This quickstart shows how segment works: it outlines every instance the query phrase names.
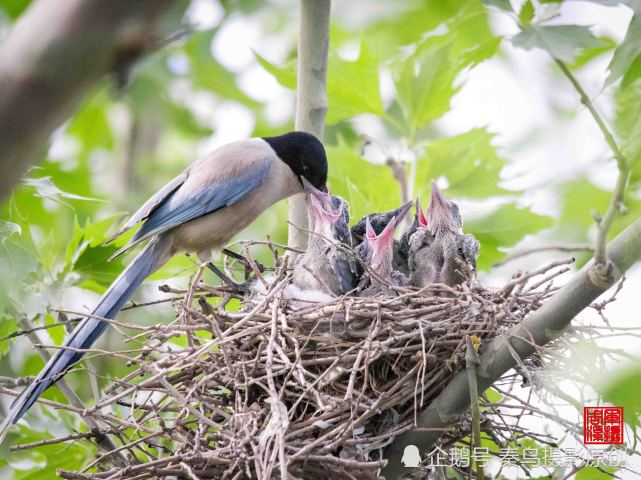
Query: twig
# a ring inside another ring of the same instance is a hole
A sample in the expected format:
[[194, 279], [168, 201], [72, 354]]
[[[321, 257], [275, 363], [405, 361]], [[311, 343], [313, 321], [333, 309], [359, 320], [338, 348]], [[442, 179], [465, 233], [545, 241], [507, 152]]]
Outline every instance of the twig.
[[[467, 347], [465, 356], [467, 376], [469, 384], [469, 389], [471, 409], [473, 436], [473, 444], [475, 448], [481, 447], [480, 411], [478, 401], [479, 398], [476, 378], [478, 373], [476, 371], [479, 364], [479, 358], [478, 353], [474, 345], [471, 337], [467, 335], [466, 340]], [[476, 470], [477, 478], [484, 479], [484, 469], [481, 462], [476, 461]], [[471, 450], [470, 452], [470, 458], [475, 458]]]
[[608, 263], [606, 255], [607, 237], [613, 222], [624, 201], [624, 194], [630, 175], [630, 164], [620, 149], [615, 139], [589, 97], [576, 78], [565, 63], [557, 58], [553, 59], [578, 93], [582, 104], [586, 107], [597, 124], [613, 154], [619, 172], [613, 194], [604, 216], [595, 216], [598, 230], [594, 256], [594, 266], [599, 276], [606, 279], [612, 277], [612, 265]]

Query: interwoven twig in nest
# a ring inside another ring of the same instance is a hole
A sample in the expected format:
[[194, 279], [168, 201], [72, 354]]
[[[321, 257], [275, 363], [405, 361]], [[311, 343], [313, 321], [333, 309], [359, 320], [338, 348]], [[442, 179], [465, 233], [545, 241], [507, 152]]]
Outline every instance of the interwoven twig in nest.
[[[240, 313], [205, 302], [203, 296], [230, 296], [221, 289], [194, 282], [177, 305], [179, 321], [173, 324], [144, 329], [145, 351], [131, 361], [138, 368], [106, 389], [106, 395], [89, 413], [108, 406], [121, 405], [119, 418], [106, 414], [100, 418], [112, 427], [108, 433], [122, 442], [121, 452], [129, 452], [133, 463], [125, 469], [109, 469], [107, 456], [100, 457], [91, 465], [100, 469], [97, 473], [60, 472], [64, 478], [101, 478], [137, 479], [168, 476], [187, 478], [374, 478], [381, 465], [382, 450], [397, 434], [412, 427], [418, 412], [432, 401], [464, 365], [466, 335], [476, 335], [484, 344], [535, 310], [554, 292], [553, 279], [567, 269], [567, 262], [557, 262], [530, 274], [520, 275], [499, 290], [490, 290], [475, 282], [453, 289], [439, 284], [420, 291], [400, 288], [395, 298], [364, 298], [342, 297], [321, 305], [286, 299], [284, 293], [290, 274], [282, 265], [267, 286], [266, 293], [243, 302]], [[166, 340], [186, 335], [189, 343], [183, 348]]]

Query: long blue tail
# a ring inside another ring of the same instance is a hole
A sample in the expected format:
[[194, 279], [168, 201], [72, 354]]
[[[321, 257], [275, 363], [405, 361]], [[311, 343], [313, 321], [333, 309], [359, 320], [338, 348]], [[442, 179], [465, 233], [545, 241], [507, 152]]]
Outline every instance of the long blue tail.
[[[171, 240], [171, 236], [161, 235], [150, 242], [112, 284], [101, 298], [91, 315], [109, 319], [113, 319], [143, 281], [147, 277], [167, 261]], [[83, 356], [83, 352], [60, 348], [50, 359], [31, 385], [22, 392], [11, 405], [10, 411], [7, 417], [0, 426], [0, 444], [9, 426], [19, 420], [29, 409], [42, 393], [60, 378]], [[66, 339], [63, 346], [80, 350], [89, 349], [107, 327], [108, 323], [91, 317], [85, 317]]]

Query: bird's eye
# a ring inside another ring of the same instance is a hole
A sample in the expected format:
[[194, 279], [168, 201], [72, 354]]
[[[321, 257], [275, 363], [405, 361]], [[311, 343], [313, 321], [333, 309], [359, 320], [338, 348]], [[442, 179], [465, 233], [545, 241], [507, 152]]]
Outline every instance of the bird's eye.
[[457, 250], [460, 255], [463, 255], [463, 251], [462, 247], [458, 247], [458, 249]]

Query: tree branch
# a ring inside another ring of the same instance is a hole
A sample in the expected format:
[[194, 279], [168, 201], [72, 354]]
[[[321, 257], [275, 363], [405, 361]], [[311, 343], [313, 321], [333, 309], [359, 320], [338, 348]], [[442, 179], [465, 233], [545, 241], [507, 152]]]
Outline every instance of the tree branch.
[[[326, 88], [328, 51], [329, 47], [329, 29], [331, 4], [330, 0], [301, 0], [300, 24], [298, 54], [298, 69], [297, 102], [295, 128], [299, 131], [305, 131], [313, 134], [322, 141], [327, 110], [327, 95]], [[289, 199], [289, 225], [288, 246], [303, 250], [307, 244], [307, 230], [308, 226], [307, 209], [303, 194], [299, 194]]]
[[594, 216], [597, 223], [598, 230], [594, 256], [594, 264], [597, 274], [601, 277], [607, 278], [611, 274], [606, 252], [607, 237], [615, 217], [619, 211], [624, 199], [624, 192], [627, 185], [630, 173], [629, 163], [619, 147], [613, 135], [608, 128], [587, 94], [565, 63], [554, 57], [556, 63], [578, 93], [582, 104], [586, 107], [596, 122], [612, 152], [617, 164], [619, 172], [613, 195], [604, 216]]
[[[635, 263], [641, 260], [641, 219], [638, 219], [611, 242], [606, 253], [613, 266], [612, 283], [595, 285], [591, 278], [592, 263], [588, 264], [554, 295], [551, 299], [519, 325], [512, 328], [507, 334], [497, 338], [483, 349], [477, 374], [478, 391], [483, 392], [517, 363], [512, 351], [522, 359], [532, 354], [537, 346], [543, 345], [559, 337], [579, 313], [611, 286]], [[470, 407], [469, 385], [466, 372], [462, 371], [454, 378], [434, 401], [419, 415], [416, 426], [421, 428], [422, 432], [408, 431], [398, 436], [385, 452], [385, 458], [389, 461], [382, 473], [388, 479], [398, 479], [404, 471], [401, 465], [402, 454], [406, 445], [416, 445], [421, 452], [426, 452], [434, 445], [441, 435], [441, 428], [454, 424], [460, 414]]]
[[7, 195], [29, 167], [39, 161], [46, 150], [51, 133], [70, 115], [93, 86], [108, 73], [123, 74], [135, 59], [161, 45], [159, 33], [164, 16], [178, 0], [70, 0], [62, 2], [38, 0], [20, 17], [0, 48], [0, 199]]

